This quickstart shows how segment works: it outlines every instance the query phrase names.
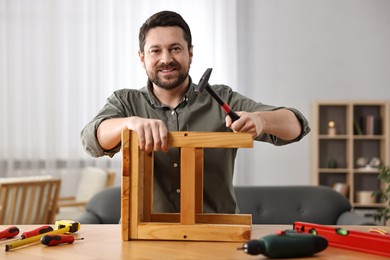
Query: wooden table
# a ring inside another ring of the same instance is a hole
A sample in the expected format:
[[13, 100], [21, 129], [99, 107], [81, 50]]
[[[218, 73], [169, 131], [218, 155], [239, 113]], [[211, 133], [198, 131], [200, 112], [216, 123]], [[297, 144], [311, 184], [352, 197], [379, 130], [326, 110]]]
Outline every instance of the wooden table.
[[[72, 244], [60, 245], [52, 247], [48, 247], [40, 244], [35, 244], [17, 248], [9, 252], [5, 252], [5, 244], [1, 241], [0, 259], [14, 259], [31, 260], [38, 259], [42, 260], [63, 259], [71, 260], [88, 259], [106, 259], [110, 260], [121, 259], [223, 259], [264, 259], [265, 257], [261, 255], [257, 256], [251, 256], [246, 254], [242, 251], [236, 249], [243, 244], [230, 242], [198, 242], [164, 241], [122, 241], [120, 236], [121, 232], [121, 225], [82, 225], [80, 230], [76, 233], [76, 237], [83, 237], [85, 240], [77, 240]], [[388, 259], [384, 257], [331, 247], [326, 249], [311, 259], [386, 259]], [[259, 238], [266, 235], [274, 233], [279, 230], [292, 229], [292, 226], [274, 225], [253, 225], [252, 238]], [[31, 230], [39, 226], [25, 225], [20, 225], [19, 228], [21, 232]], [[362, 230], [367, 231], [369, 227], [355, 226], [345, 227], [351, 230]], [[3, 230], [9, 226], [0, 226], [0, 230]], [[384, 230], [390, 231], [390, 227], [383, 227]]]

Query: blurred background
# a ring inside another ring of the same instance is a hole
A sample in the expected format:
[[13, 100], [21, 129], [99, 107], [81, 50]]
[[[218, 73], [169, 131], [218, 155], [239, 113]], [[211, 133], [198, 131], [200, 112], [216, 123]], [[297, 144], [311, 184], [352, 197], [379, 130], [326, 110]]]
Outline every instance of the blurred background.
[[[170, 0], [150, 1], [118, 0], [0, 0], [0, 177], [50, 175], [61, 178], [61, 196], [75, 195], [80, 177], [80, 171], [87, 166], [97, 166], [115, 172], [114, 185], [120, 185], [121, 154], [108, 158], [92, 158], [84, 152], [80, 140], [80, 130], [91, 120], [114, 90], [122, 88], [140, 88], [146, 84], [146, 75], [138, 59], [138, 29], [151, 14], [161, 10], [178, 11], [188, 23], [192, 31], [194, 50], [194, 57], [190, 75], [196, 83], [206, 68], [213, 67], [210, 84], [223, 83], [253, 99], [267, 104], [297, 108], [312, 122], [312, 103], [319, 100], [390, 100], [390, 0], [297, 0], [293, 1], [273, 0], [206, 0], [188, 1]], [[241, 149], [238, 156], [234, 182], [238, 185], [279, 185], [312, 184], [310, 134], [300, 142], [284, 147], [276, 147], [263, 143], [256, 143], [254, 149]]]

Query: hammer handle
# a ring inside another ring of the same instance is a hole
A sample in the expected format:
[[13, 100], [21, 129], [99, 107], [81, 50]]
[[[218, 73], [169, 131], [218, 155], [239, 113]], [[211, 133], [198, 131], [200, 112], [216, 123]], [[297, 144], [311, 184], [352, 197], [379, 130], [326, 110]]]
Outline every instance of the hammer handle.
[[239, 119], [240, 118], [235, 111], [234, 111], [230, 109], [230, 112], [227, 112], [228, 116], [229, 115], [233, 122]]
[[221, 97], [213, 90], [209, 84], [206, 87], [206, 89], [213, 98], [220, 104], [222, 108], [231, 118], [233, 122], [239, 119], [240, 118], [235, 111], [233, 111], [229, 105], [223, 101]]

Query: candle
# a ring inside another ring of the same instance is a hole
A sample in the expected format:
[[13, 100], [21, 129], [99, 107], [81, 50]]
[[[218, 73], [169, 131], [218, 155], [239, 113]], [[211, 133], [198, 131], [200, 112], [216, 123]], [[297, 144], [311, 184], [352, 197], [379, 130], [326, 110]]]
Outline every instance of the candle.
[[331, 121], [328, 122], [328, 135], [331, 136], [335, 136], [336, 134], [336, 129], [335, 122], [331, 120]]

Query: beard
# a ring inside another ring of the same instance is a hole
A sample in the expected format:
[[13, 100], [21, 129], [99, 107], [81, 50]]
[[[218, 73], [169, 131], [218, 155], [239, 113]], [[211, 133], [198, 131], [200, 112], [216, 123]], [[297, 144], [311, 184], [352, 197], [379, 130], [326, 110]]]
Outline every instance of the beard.
[[155, 73], [150, 71], [146, 71], [147, 74], [150, 81], [156, 85], [164, 89], [173, 89], [178, 87], [185, 81], [188, 76], [189, 72], [189, 65], [187, 70], [181, 70], [182, 67], [178, 64], [174, 62], [171, 63], [166, 65], [162, 65], [158, 67], [157, 66], [157, 71], [167, 69], [175, 68], [179, 73], [179, 74], [175, 79], [165, 80], [161, 79], [158, 75], [158, 73]]

